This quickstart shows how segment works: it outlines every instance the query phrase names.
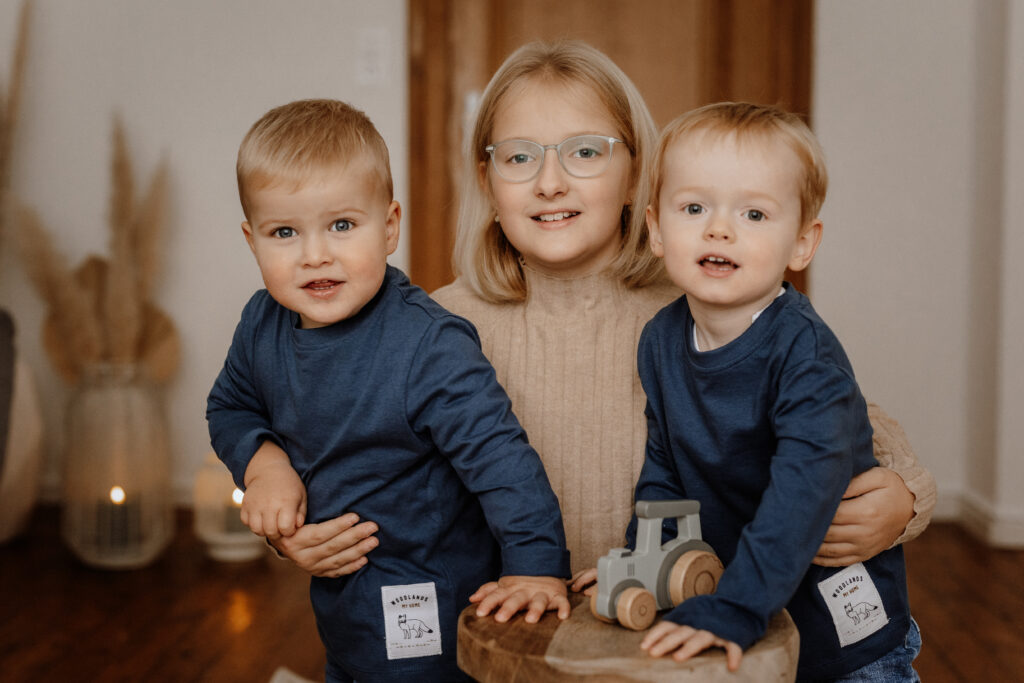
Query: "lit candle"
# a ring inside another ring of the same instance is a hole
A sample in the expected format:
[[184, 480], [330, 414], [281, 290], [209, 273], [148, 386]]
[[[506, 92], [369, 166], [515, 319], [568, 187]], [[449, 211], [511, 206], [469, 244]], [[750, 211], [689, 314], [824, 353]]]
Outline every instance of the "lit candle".
[[137, 500], [129, 500], [124, 488], [116, 484], [109, 490], [108, 499], [100, 502], [97, 509], [98, 520], [97, 529], [98, 545], [102, 550], [119, 552], [128, 550], [141, 541], [140, 507]]
[[225, 530], [229, 533], [235, 533], [248, 532], [249, 528], [240, 520], [240, 511], [244, 494], [237, 486], [232, 492], [230, 501], [225, 508]]

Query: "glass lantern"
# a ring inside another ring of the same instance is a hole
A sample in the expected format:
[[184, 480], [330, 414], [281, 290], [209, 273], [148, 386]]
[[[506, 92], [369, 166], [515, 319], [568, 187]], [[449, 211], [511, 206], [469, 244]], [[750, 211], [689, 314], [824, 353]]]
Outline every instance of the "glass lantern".
[[193, 502], [194, 506], [194, 529], [196, 534], [206, 545], [209, 556], [216, 560], [234, 562], [252, 560], [264, 554], [267, 546], [262, 538], [252, 533], [248, 527], [241, 522], [240, 516], [243, 493], [236, 487], [229, 471], [211, 451], [207, 456], [195, 479]]
[[71, 396], [66, 417], [62, 534], [67, 544], [82, 561], [97, 568], [130, 569], [146, 565], [159, 555], [171, 539], [174, 523], [170, 481], [170, 453], [163, 411], [154, 386], [142, 378], [134, 364], [101, 363], [87, 368]]

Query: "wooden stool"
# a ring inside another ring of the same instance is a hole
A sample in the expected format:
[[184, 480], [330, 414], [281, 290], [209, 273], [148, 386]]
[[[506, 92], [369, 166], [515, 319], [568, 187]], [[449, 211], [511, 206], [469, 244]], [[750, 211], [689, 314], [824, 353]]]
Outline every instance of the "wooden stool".
[[567, 683], [579, 681], [608, 683], [631, 681], [689, 683], [758, 683], [791, 681], [795, 679], [799, 647], [799, 634], [787, 612], [773, 618], [764, 637], [745, 652], [739, 670], [731, 674], [726, 668], [724, 651], [716, 649], [706, 651], [684, 663], [675, 663], [670, 657], [652, 658], [638, 647], [647, 631], [635, 631], [598, 621], [591, 612], [588, 598], [570, 593], [573, 609], [569, 619], [561, 621], [550, 611], [536, 624], [526, 624], [521, 613], [505, 624], [495, 623], [493, 616], [475, 617], [475, 604], [466, 608], [459, 617], [457, 662], [461, 669], [482, 683]]

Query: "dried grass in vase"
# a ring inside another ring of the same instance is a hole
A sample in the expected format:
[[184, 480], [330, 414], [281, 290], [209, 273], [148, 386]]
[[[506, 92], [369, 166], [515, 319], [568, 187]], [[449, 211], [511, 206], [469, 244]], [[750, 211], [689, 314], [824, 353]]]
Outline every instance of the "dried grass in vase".
[[44, 348], [59, 374], [71, 384], [77, 383], [86, 367], [96, 363], [136, 364], [151, 380], [166, 382], [177, 370], [180, 348], [178, 335], [172, 320], [150, 300], [158, 268], [159, 242], [165, 228], [167, 201], [167, 171], [165, 162], [159, 165], [143, 197], [136, 201], [132, 167], [121, 122], [115, 118], [113, 131], [112, 182], [109, 210], [110, 238], [110, 258], [91, 255], [72, 272], [54, 247], [48, 232], [33, 210], [21, 206], [16, 213], [19, 246], [31, 280], [49, 308], [43, 331]]

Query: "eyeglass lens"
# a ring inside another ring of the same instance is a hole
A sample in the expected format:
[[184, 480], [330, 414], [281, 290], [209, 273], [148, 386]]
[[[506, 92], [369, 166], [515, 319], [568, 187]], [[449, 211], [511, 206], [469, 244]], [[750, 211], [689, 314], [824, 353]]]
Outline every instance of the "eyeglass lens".
[[569, 138], [556, 145], [543, 146], [538, 143], [527, 140], [509, 140], [500, 142], [488, 148], [490, 152], [495, 170], [505, 179], [514, 182], [523, 182], [532, 179], [538, 174], [543, 163], [545, 151], [549, 149], [555, 150], [562, 166], [568, 173], [576, 177], [585, 178], [597, 176], [605, 170], [610, 162], [614, 139], [595, 135], [583, 135]]

